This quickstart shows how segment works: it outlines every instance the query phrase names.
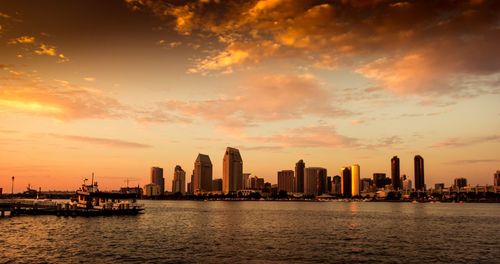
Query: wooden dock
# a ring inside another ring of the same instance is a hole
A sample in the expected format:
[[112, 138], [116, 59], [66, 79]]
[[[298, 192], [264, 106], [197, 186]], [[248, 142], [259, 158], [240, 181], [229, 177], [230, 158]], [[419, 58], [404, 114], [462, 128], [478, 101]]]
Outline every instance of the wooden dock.
[[68, 202], [61, 202], [41, 200], [22, 200], [0, 199], [0, 217], [28, 215], [45, 215], [68, 216], [101, 216], [124, 215], [136, 215], [142, 212], [143, 210], [142, 206], [122, 204], [111, 208], [90, 209], [78, 207], [76, 204], [72, 204]]

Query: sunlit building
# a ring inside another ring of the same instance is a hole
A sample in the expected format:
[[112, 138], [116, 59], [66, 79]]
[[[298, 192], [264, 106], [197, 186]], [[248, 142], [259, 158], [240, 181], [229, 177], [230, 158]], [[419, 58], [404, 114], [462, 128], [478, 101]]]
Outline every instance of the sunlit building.
[[327, 175], [327, 171], [325, 168], [317, 167], [309, 167], [305, 169], [304, 186], [304, 193], [308, 195], [312, 195], [317, 196], [321, 195], [327, 191], [327, 178], [326, 180]]
[[212, 187], [212, 172], [213, 174], [212, 164], [209, 156], [204, 154], [199, 154], [196, 159], [194, 165], [193, 177], [192, 184], [193, 192], [195, 193], [202, 192], [200, 193], [210, 192]]
[[186, 174], [184, 170], [183, 170], [181, 166], [177, 165], [174, 170], [174, 175], [172, 183], [172, 192], [175, 193], [181, 193], [184, 195], [186, 192]]
[[151, 178], [151, 183], [155, 184], [159, 186], [159, 191], [160, 195], [163, 195], [165, 191], [165, 183], [163, 175], [163, 168], [157, 167], [152, 167], [151, 170], [151, 175], [150, 180]]
[[355, 164], [351, 166], [351, 195], [354, 196], [359, 196], [360, 194], [360, 166], [357, 164]]
[[278, 190], [283, 190], [289, 192], [294, 192], [294, 171], [292, 170], [281, 170], [283, 171], [278, 171], [277, 174]]
[[238, 149], [227, 147], [223, 160], [223, 193], [232, 193], [242, 189], [243, 185], [243, 163], [242, 158]]
[[299, 193], [303, 193], [304, 191], [304, 182], [305, 166], [305, 162], [304, 164], [303, 160], [300, 160], [296, 163], [295, 168], [295, 192]]
[[424, 169], [424, 162], [423, 158], [419, 155], [414, 156], [414, 170], [415, 190], [418, 191], [425, 191]]
[[393, 189], [397, 191], [398, 190], [401, 188], [400, 169], [400, 161], [398, 157], [396, 156], [394, 156], [391, 160], [391, 180]]
[[352, 180], [350, 167], [342, 167], [340, 170], [341, 182], [342, 180], [341, 187], [341, 192], [344, 197], [350, 197], [352, 196], [352, 192], [351, 181]]

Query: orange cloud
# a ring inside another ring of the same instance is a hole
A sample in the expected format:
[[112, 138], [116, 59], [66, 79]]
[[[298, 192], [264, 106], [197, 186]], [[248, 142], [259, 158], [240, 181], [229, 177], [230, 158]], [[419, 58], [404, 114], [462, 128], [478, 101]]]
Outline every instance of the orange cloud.
[[86, 144], [92, 144], [101, 145], [109, 147], [126, 148], [151, 148], [152, 146], [150, 145], [139, 143], [121, 140], [105, 138], [92, 137], [84, 136], [73, 135], [55, 134], [51, 134], [49, 135], [55, 138], [78, 142]]

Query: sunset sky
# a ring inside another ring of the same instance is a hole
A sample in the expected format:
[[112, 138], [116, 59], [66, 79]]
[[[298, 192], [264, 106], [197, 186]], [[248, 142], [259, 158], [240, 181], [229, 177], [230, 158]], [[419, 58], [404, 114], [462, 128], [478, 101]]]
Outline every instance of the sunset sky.
[[326, 167], [329, 175], [337, 175], [341, 166], [360, 163], [362, 177], [371, 177], [374, 172], [390, 173], [390, 158], [397, 154], [401, 160], [401, 173], [413, 178], [413, 157], [419, 153], [425, 160], [425, 179], [428, 188], [441, 181], [450, 186], [455, 177], [466, 177], [472, 185], [492, 184], [494, 171], [500, 170], [500, 1], [472, 1], [298, 0], [230, 0], [168, 1], [126, 0], [48, 1], [0, 0], [0, 187], [10, 193], [11, 176], [16, 176], [15, 191], [23, 191], [27, 185], [43, 189], [74, 190], [94, 171], [102, 189], [115, 189], [126, 184], [143, 186], [149, 182], [149, 169], [153, 166], [163, 167], [169, 191], [175, 165], [181, 165], [189, 178], [198, 153], [208, 154], [212, 161], [214, 178], [222, 178], [222, 159], [226, 146], [240, 148], [245, 170], [275, 184], [277, 170], [292, 169], [300, 158], [309, 166]]

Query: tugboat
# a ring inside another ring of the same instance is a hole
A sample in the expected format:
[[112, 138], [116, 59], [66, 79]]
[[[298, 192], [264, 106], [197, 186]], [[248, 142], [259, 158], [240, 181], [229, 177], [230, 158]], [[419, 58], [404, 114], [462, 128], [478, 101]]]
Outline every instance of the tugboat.
[[72, 201], [72, 206], [78, 214], [89, 216], [98, 215], [136, 215], [144, 211], [144, 207], [136, 203], [139, 194], [132, 193], [110, 192], [103, 192], [99, 191], [97, 182], [93, 181], [94, 176], [92, 173], [92, 181], [90, 185], [86, 184], [87, 180], [86, 178], [80, 189], [76, 191], [76, 199]]

